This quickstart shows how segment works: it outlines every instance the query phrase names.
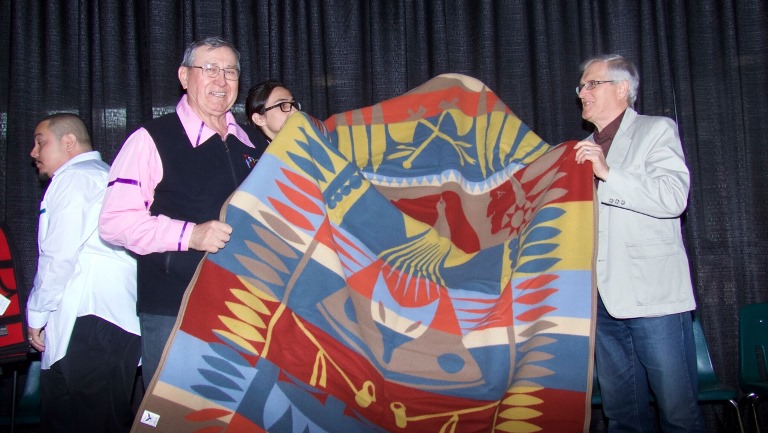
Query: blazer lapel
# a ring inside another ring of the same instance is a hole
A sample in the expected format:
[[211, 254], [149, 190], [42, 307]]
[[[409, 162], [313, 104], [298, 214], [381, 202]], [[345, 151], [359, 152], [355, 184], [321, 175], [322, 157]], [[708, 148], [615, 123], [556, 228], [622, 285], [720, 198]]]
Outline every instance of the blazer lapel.
[[622, 165], [627, 155], [631, 142], [637, 114], [633, 109], [627, 108], [618, 130], [611, 144], [610, 149], [606, 158], [606, 162], [609, 167]]

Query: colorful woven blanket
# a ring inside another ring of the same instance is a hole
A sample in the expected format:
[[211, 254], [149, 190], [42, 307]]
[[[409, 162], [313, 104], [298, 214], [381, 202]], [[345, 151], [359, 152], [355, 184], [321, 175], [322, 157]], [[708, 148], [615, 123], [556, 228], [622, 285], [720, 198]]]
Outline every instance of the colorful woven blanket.
[[225, 249], [206, 256], [186, 294], [184, 305], [160, 367], [140, 408], [133, 432], [188, 432], [580, 432], [588, 430], [590, 407], [593, 289], [594, 208], [591, 166], [575, 164], [572, 144], [548, 145], [529, 129], [482, 82], [460, 75], [442, 75], [403, 95], [366, 108], [338, 114], [321, 123], [302, 113], [292, 115], [252, 172], [223, 208], [222, 216], [235, 230]]

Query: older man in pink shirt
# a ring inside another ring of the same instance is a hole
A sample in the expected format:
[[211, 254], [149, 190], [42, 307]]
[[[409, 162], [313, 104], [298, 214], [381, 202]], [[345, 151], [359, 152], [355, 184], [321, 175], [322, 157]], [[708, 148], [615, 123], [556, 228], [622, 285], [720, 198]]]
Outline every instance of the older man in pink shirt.
[[239, 53], [231, 43], [219, 38], [208, 38], [191, 44], [187, 49], [178, 72], [179, 81], [186, 92], [178, 104], [175, 112], [150, 121], [133, 133], [125, 142], [110, 170], [109, 184], [100, 216], [99, 229], [101, 236], [109, 242], [123, 246], [137, 254], [138, 295], [137, 306], [142, 332], [142, 355], [144, 383], [147, 387], [158, 366], [165, 345], [175, 322], [184, 293], [205, 253], [216, 253], [230, 238], [232, 227], [218, 220], [221, 207], [227, 198], [249, 174], [268, 143], [255, 131], [251, 137], [236, 121], [230, 110], [237, 98], [240, 72]]

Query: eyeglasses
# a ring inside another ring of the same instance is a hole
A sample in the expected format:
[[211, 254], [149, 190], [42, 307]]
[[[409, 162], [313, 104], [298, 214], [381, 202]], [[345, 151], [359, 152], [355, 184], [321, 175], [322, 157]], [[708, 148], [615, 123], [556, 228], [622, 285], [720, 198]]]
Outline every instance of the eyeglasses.
[[580, 94], [581, 90], [584, 89], [588, 91], [594, 89], [597, 85], [605, 83], [611, 83], [616, 81], [614, 80], [603, 80], [605, 81], [590, 80], [576, 87], [576, 95]]
[[202, 70], [202, 75], [209, 78], [215, 78], [219, 76], [220, 71], [223, 71], [225, 79], [229, 80], [234, 81], [239, 79], [240, 71], [234, 68], [222, 68], [216, 65], [208, 64], [202, 66], [187, 66], [190, 68], [198, 68]]
[[301, 104], [296, 101], [286, 102], [282, 102], [269, 107], [262, 110], [261, 115], [272, 109], [279, 107], [281, 111], [286, 113], [291, 111], [292, 107], [295, 107], [297, 111], [301, 111]]

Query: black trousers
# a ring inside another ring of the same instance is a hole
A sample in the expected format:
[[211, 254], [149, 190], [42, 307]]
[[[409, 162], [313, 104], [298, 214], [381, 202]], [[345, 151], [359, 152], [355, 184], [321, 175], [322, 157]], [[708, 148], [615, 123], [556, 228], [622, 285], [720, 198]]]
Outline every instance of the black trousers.
[[101, 318], [92, 315], [77, 318], [74, 327], [66, 355], [47, 370], [41, 370], [41, 398], [42, 402], [41, 431], [47, 433], [118, 433], [129, 432], [135, 415], [132, 397], [141, 349], [140, 338]]

